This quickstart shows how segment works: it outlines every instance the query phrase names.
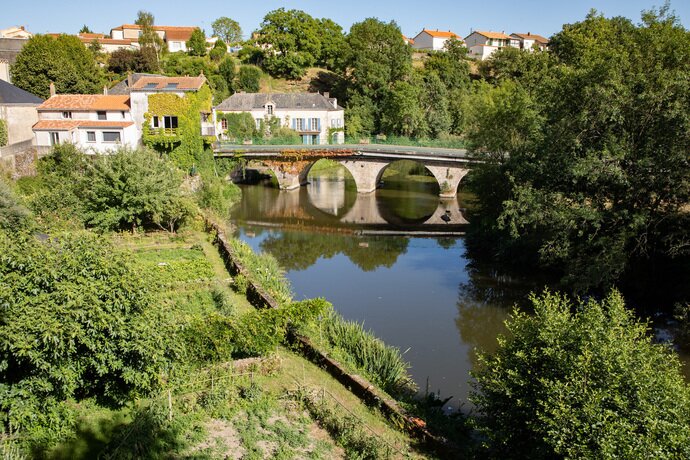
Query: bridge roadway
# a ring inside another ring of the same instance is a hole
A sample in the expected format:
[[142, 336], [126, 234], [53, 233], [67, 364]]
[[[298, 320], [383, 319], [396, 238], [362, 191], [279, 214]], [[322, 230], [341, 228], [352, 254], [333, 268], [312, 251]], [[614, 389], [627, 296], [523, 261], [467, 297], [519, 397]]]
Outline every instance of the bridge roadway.
[[309, 170], [314, 163], [322, 158], [329, 158], [342, 164], [351, 174], [355, 182], [358, 193], [370, 193], [375, 190], [385, 169], [390, 163], [401, 160], [410, 160], [422, 163], [434, 176], [438, 180], [441, 198], [454, 197], [457, 193], [459, 183], [477, 161], [471, 158], [465, 149], [456, 149], [370, 144], [314, 145], [232, 145], [217, 143], [214, 147], [214, 157], [219, 158], [241, 158], [260, 162], [275, 174], [281, 189], [286, 190], [294, 189], [306, 184]]

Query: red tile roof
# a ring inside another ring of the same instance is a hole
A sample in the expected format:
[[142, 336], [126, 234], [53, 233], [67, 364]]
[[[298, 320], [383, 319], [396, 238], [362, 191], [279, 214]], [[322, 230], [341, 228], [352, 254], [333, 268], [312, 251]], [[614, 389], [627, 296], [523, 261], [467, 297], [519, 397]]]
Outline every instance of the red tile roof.
[[483, 36], [487, 38], [498, 39], [515, 39], [502, 32], [482, 31], [476, 30], [472, 32]]
[[433, 37], [438, 38], [449, 38], [453, 37], [458, 39], [462, 39], [463, 38], [453, 32], [449, 31], [443, 31], [433, 30], [423, 29], [422, 32], [425, 32]]
[[48, 130], [59, 131], [70, 131], [76, 128], [123, 128], [134, 125], [134, 123], [130, 121], [107, 121], [85, 120], [40, 120], [34, 124], [32, 129], [35, 131], [44, 131]]
[[125, 95], [53, 95], [36, 109], [40, 111], [70, 110], [79, 111], [105, 111], [109, 110], [116, 111], [130, 111], [129, 96]]
[[[166, 89], [175, 91], [176, 90], [198, 90], [202, 87], [206, 80], [205, 77], [201, 75], [197, 77], [165, 77], [147, 76], [139, 78], [131, 87], [131, 90], [144, 90], [157, 91]], [[168, 87], [168, 85], [173, 85], [176, 84], [175, 88]], [[157, 86], [151, 86], [155, 84]]]
[[548, 44], [549, 40], [546, 38], [542, 36], [535, 34], [527, 33], [529, 34], [519, 33], [514, 33], [511, 35], [518, 37], [522, 39], [531, 39], [543, 44]]

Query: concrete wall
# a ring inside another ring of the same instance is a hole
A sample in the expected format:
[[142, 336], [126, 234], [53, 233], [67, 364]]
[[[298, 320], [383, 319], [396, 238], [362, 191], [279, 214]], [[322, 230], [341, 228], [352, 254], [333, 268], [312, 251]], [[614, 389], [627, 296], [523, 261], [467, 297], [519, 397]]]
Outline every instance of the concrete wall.
[[414, 39], [414, 44], [411, 46], [415, 49], [433, 49], [434, 43], [433, 37], [425, 32], [418, 34]]
[[34, 139], [32, 127], [38, 120], [38, 114], [36, 109], [37, 105], [17, 105], [0, 105], [0, 119], [6, 121], [8, 133], [8, 144], [12, 144]]

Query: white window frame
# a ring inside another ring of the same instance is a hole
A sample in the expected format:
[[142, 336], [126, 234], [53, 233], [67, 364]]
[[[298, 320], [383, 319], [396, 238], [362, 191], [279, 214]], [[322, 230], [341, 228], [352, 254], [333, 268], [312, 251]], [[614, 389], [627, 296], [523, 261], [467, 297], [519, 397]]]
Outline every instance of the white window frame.
[[[122, 141], [121, 131], [103, 131], [102, 134], [104, 143], [116, 144], [120, 144]], [[117, 140], [111, 141], [106, 140], [106, 134], [117, 134]]]
[[97, 119], [102, 121], [107, 120], [107, 112], [105, 111], [97, 111]]
[[[86, 131], [86, 139], [87, 143], [96, 143], [97, 141], [96, 135], [96, 131]], [[89, 138], [92, 133], [93, 137], [93, 140], [89, 139]]]
[[60, 143], [60, 139], [59, 132], [55, 131], [51, 131], [49, 132], [50, 140], [50, 145], [57, 145]]

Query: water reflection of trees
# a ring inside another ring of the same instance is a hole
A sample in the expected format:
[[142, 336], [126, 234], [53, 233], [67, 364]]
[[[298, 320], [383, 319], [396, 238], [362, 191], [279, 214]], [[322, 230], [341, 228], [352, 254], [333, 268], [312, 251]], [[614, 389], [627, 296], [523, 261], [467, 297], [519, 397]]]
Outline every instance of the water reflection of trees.
[[536, 288], [535, 284], [510, 274], [500, 272], [494, 267], [469, 264], [467, 268], [468, 281], [460, 283], [458, 294], [456, 326], [463, 341], [471, 346], [468, 358], [473, 367], [477, 365], [477, 351], [492, 352], [497, 348], [497, 336], [506, 333], [505, 322], [514, 306], [523, 306], [530, 291]]
[[286, 270], [304, 270], [315, 264], [318, 259], [322, 257], [327, 259], [341, 253], [345, 255], [356, 265], [364, 271], [372, 271], [380, 267], [390, 267], [394, 265], [400, 255], [406, 253], [409, 240], [405, 238], [369, 236], [361, 237], [324, 233], [312, 233], [283, 231], [272, 233], [263, 240], [260, 245], [262, 250], [271, 253]]

